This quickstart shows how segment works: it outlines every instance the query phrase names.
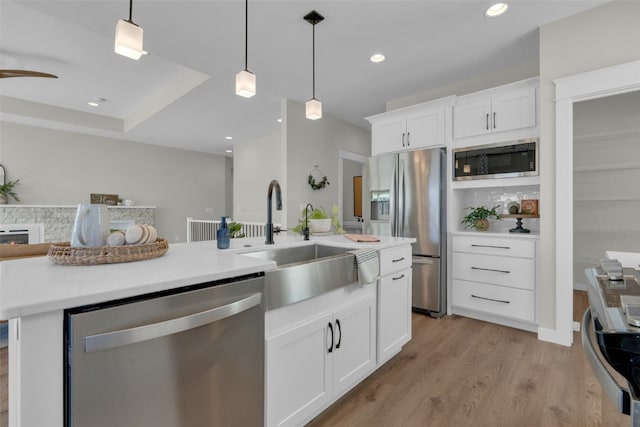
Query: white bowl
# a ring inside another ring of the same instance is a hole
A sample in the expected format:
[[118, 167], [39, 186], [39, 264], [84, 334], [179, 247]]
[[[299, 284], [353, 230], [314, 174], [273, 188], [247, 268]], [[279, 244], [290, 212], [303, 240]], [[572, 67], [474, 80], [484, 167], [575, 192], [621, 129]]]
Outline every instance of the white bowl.
[[309, 228], [311, 233], [325, 233], [331, 231], [331, 218], [325, 219], [309, 219]]

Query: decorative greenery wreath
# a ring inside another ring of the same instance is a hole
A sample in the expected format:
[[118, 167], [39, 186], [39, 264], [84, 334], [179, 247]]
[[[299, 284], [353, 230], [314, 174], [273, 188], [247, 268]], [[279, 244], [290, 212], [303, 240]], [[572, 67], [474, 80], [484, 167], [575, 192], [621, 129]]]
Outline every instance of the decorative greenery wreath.
[[[318, 190], [330, 185], [330, 184], [327, 177], [323, 175], [316, 165], [315, 167], [310, 173], [308, 177], [308, 183], [311, 187], [314, 190]], [[321, 175], [323, 176], [322, 180], [316, 183], [316, 181], [314, 177], [313, 176], [313, 172], [316, 171]]]

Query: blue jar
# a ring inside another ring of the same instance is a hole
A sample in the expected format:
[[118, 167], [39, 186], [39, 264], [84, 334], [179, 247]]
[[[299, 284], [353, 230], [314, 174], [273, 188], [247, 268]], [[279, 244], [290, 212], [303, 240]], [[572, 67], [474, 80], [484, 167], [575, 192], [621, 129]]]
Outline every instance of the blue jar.
[[217, 231], [217, 249], [228, 249], [230, 245], [230, 232], [226, 221], [226, 217], [221, 217], [221, 222], [220, 227]]

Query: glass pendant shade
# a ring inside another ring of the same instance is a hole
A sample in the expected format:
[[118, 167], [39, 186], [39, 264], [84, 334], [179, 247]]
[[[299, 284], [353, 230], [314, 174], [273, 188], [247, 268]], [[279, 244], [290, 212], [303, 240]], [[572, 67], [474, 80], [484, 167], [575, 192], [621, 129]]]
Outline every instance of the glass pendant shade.
[[114, 49], [116, 53], [132, 59], [137, 60], [142, 56], [143, 50], [143, 29], [135, 24], [132, 23], [125, 20], [118, 20], [116, 27], [115, 41], [115, 45]]
[[252, 73], [245, 69], [236, 75], [236, 94], [243, 97], [248, 98], [253, 97], [256, 93], [256, 76]]
[[312, 100], [307, 101], [306, 106], [306, 118], [312, 120], [316, 120], [322, 118], [322, 105], [320, 101], [315, 98], [310, 99]]
[[466, 175], [467, 174], [471, 172], [470, 167], [470, 165], [469, 164], [465, 164], [463, 167], [463, 171]]

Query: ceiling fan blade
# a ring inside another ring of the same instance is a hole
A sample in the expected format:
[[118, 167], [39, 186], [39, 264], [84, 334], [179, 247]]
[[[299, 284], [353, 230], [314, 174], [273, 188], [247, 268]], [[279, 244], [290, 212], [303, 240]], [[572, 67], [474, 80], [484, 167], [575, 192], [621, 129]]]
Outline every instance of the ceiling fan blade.
[[34, 71], [24, 70], [18, 70], [0, 69], [0, 78], [21, 77], [37, 77], [54, 78], [58, 78], [57, 76], [52, 74]]

